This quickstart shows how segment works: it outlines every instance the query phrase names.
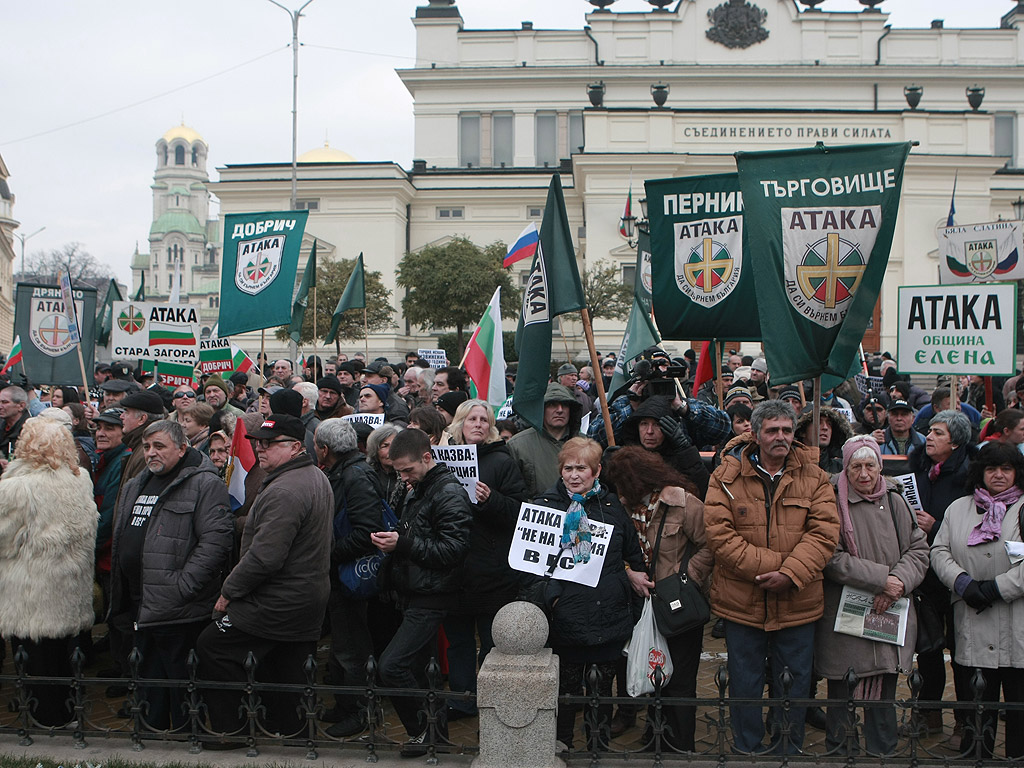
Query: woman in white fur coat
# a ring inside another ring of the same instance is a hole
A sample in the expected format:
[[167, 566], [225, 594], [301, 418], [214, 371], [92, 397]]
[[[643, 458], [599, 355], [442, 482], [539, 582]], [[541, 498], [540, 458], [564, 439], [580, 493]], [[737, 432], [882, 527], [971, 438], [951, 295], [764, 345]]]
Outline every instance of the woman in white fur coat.
[[[94, 552], [98, 518], [90, 475], [79, 467], [76, 447], [71, 432], [60, 423], [36, 417], [26, 421], [15, 449], [15, 457], [0, 477], [0, 596], [0, 635], [9, 640], [15, 653], [20, 645], [28, 652], [27, 674], [70, 677], [70, 656], [76, 636], [93, 625], [92, 588], [94, 576]], [[37, 701], [33, 716], [43, 726], [62, 726], [71, 720], [67, 686], [33, 685], [30, 693]]]

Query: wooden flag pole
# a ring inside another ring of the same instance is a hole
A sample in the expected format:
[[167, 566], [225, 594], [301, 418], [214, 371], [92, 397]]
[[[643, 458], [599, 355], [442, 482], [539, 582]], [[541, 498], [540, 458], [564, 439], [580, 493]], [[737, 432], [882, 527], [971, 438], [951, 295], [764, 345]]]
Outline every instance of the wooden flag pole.
[[260, 361], [261, 387], [265, 387], [267, 380], [267, 362], [265, 354], [265, 329], [261, 329]]
[[992, 413], [995, 413], [992, 378], [991, 376], [984, 376], [983, 378], [985, 390], [985, 406], [988, 411]]
[[[76, 345], [77, 354], [83, 379], [84, 390], [88, 399], [89, 386], [86, 369], [84, 365], [84, 360], [81, 348], [81, 342], [79, 341]], [[22, 360], [23, 372], [24, 374], [24, 357]]]
[[[724, 349], [724, 342], [719, 342], [713, 338], [709, 347], [709, 352], [714, 354], [715, 374], [715, 385], [718, 407], [721, 411], [723, 408], [723, 399], [724, 395], [723, 391], [722, 372], [722, 357]], [[693, 396], [696, 396], [696, 391]]]
[[367, 363], [369, 363], [368, 338], [367, 310], [365, 306], [365, 300], [364, 302], [363, 313], [364, 335], [364, 347]]
[[564, 330], [564, 323], [560, 321], [559, 323], [560, 327], [560, 334], [562, 339], [566, 354], [566, 361], [572, 364], [573, 362], [568, 346]]
[[820, 374], [814, 378], [812, 395], [813, 399], [812, 410], [812, 426], [810, 438], [812, 442], [812, 447], [816, 448], [818, 452], [818, 458], [820, 462], [819, 432], [821, 413], [821, 376]]
[[590, 356], [591, 364], [595, 371], [595, 383], [599, 397], [608, 447], [614, 446], [615, 442], [603, 379], [600, 374], [601, 368], [597, 357], [591, 322], [588, 309], [585, 307], [580, 310]]

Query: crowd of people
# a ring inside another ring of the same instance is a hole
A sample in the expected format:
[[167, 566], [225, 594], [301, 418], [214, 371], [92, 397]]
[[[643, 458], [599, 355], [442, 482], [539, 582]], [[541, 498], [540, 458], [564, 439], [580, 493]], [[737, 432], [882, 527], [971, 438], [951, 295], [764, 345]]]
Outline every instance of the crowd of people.
[[[238, 372], [168, 389], [121, 362], [96, 366], [94, 391], [5, 382], [0, 397], [0, 633], [13, 649], [25, 648], [28, 674], [70, 677], [73, 647], [93, 658], [106, 647], [114, 664], [99, 677], [128, 678], [131, 648], [139, 649], [143, 679], [185, 679], [194, 648], [202, 681], [245, 682], [250, 653], [260, 682], [303, 683], [305, 660], [330, 633], [326, 684], [363, 688], [372, 654], [382, 686], [425, 689], [427, 660], [442, 654], [451, 692], [474, 692], [478, 668], [493, 646], [490, 627], [499, 608], [517, 599], [531, 600], [547, 612], [562, 694], [583, 694], [596, 664], [601, 695], [625, 692], [624, 648], [656, 583], [680, 572], [706, 592], [728, 648], [729, 697], [750, 702], [785, 691], [791, 698], [810, 699], [823, 679], [829, 699], [845, 699], [851, 668], [865, 713], [857, 727], [846, 704], [822, 712], [828, 749], [892, 754], [901, 732], [894, 703], [898, 676], [916, 665], [923, 678], [920, 716], [902, 727], [940, 732], [945, 678], [947, 649], [958, 701], [974, 701], [971, 678], [982, 671], [985, 727], [958, 710], [950, 741], [956, 750], [994, 753], [999, 699], [1024, 702], [1024, 550], [1021, 523], [1024, 506], [1024, 376], [994, 382], [995, 398], [976, 377], [929, 393], [907, 380], [886, 355], [870, 362], [869, 375], [824, 393], [816, 410], [807, 385], [773, 386], [768, 360], [730, 355], [716, 381], [692, 391], [693, 354], [675, 360], [655, 346], [602, 410], [590, 366], [553, 365], [540, 425], [497, 418], [492, 405], [472, 397], [465, 370], [452, 366], [434, 369], [411, 352], [401, 363], [342, 356], [264, 363], [268, 378]], [[608, 527], [597, 585], [528, 575], [510, 567], [508, 555], [524, 501], [561, 511], [560, 556], [585, 565], [594, 554], [596, 523]], [[732, 748], [741, 753], [800, 752], [814, 708], [763, 709], [749, 703], [731, 706]], [[866, 593], [878, 617], [906, 598], [906, 639], [899, 645], [834, 630], [847, 591]], [[402, 754], [422, 755], [432, 737], [446, 738], [449, 721], [475, 714], [472, 697], [456, 697], [440, 710], [432, 735], [416, 698], [395, 695], [392, 704], [409, 737]], [[697, 625], [665, 639], [674, 668], [662, 694], [693, 698], [706, 628]], [[148, 686], [139, 692], [152, 728], [184, 728], [183, 691], [172, 686]], [[215, 686], [205, 691], [211, 731], [233, 735], [245, 727], [238, 690]], [[354, 737], [367, 727], [367, 701], [341, 694], [323, 716], [331, 737]], [[641, 703], [602, 708], [596, 733], [586, 724], [585, 739], [601, 748], [636, 724]], [[261, 718], [268, 733], [296, 733], [301, 727], [295, 694], [266, 694]], [[71, 718], [66, 688], [33, 685], [34, 717], [41, 726], [61, 726]], [[695, 707], [672, 705], [663, 709], [666, 744], [684, 752], [695, 748]], [[480, 479], [468, 492], [431, 449], [475, 445]], [[258, 460], [245, 477], [243, 498], [231, 499], [226, 481], [240, 427]], [[1006, 714], [1006, 755], [1024, 757], [1023, 712]], [[562, 706], [557, 715], [557, 739], [568, 749], [577, 743], [576, 707]], [[609, 387], [616, 361], [608, 357], [600, 373]], [[893, 480], [891, 456], [911, 479]], [[93, 641], [93, 623], [106, 624], [106, 634]], [[239, 745], [211, 738], [208, 748]]]

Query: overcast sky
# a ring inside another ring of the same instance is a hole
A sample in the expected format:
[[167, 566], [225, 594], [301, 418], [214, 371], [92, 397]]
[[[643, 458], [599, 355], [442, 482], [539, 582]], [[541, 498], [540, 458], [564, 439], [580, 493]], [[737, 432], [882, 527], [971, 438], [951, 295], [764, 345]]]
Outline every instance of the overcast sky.
[[[27, 0], [3, 3], [0, 150], [8, 169], [22, 235], [47, 228], [27, 241], [26, 251], [49, 250], [74, 241], [115, 270], [119, 280], [130, 282], [129, 260], [137, 242], [145, 253], [152, 212], [151, 182], [156, 162], [155, 141], [182, 119], [202, 135], [210, 147], [208, 169], [212, 179], [224, 164], [291, 161], [291, 24], [284, 11], [263, 0], [177, 0], [171, 4], [135, 0]], [[411, 98], [393, 70], [413, 66], [415, 42], [410, 16], [427, 0], [313, 0], [300, 23], [299, 154], [325, 141], [363, 161], [393, 160], [408, 168], [412, 160], [413, 126]], [[532, 20], [537, 28], [581, 28], [590, 5], [583, 0], [458, 0], [467, 28], [518, 28], [522, 20]], [[881, 5], [894, 27], [927, 27], [932, 19], [944, 18], [946, 27], [995, 27], [1013, 3], [1006, 0], [889, 0]], [[823, 10], [860, 10], [858, 0], [824, 0]], [[618, 0], [615, 11], [649, 10], [645, 0]], [[302, 0], [281, 0], [289, 8], [299, 8]]]

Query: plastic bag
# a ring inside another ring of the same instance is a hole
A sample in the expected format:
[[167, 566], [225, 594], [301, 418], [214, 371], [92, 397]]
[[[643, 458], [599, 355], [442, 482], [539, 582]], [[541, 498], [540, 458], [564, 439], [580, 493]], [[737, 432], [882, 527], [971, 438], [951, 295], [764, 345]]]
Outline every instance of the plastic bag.
[[629, 696], [636, 697], [655, 692], [654, 675], [656, 667], [661, 666], [664, 686], [672, 675], [673, 667], [666, 640], [657, 629], [655, 621], [652, 601], [649, 596], [645, 601], [641, 616], [634, 628], [632, 636], [624, 651], [628, 656], [626, 672], [626, 688]]

